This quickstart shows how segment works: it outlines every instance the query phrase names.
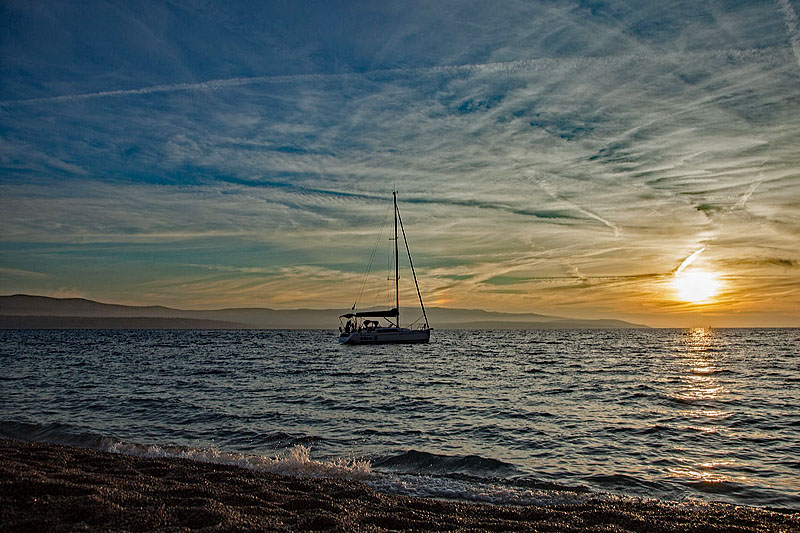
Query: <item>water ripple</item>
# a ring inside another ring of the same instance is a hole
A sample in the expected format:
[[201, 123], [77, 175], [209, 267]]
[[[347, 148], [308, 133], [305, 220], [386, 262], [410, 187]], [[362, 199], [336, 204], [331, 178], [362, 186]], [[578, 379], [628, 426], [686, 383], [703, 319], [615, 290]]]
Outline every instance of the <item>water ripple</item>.
[[797, 330], [653, 330], [473, 332], [436, 330], [432, 344], [421, 346], [346, 347], [338, 345], [329, 331], [0, 331], [0, 435], [97, 447], [107, 439], [161, 446], [217, 447], [232, 453], [273, 454], [302, 444], [322, 459], [369, 456], [377, 467], [412, 475], [500, 481], [521, 486], [619, 492], [631, 495], [679, 499], [694, 498], [800, 509], [800, 466], [795, 449], [800, 441], [800, 362]]

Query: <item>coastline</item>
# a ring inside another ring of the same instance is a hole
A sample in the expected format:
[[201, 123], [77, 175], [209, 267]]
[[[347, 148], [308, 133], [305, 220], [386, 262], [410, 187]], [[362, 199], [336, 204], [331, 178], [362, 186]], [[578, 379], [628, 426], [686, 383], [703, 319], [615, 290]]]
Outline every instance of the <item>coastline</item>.
[[429, 499], [381, 493], [355, 480], [293, 477], [189, 460], [137, 457], [75, 447], [0, 439], [0, 523], [6, 531], [39, 530], [113, 530], [130, 531], [192, 529], [223, 530], [237, 529], [284, 531], [394, 531], [398, 530], [475, 531], [800, 531], [800, 513], [785, 513], [761, 508], [712, 503], [625, 499], [542, 506], [504, 506]]

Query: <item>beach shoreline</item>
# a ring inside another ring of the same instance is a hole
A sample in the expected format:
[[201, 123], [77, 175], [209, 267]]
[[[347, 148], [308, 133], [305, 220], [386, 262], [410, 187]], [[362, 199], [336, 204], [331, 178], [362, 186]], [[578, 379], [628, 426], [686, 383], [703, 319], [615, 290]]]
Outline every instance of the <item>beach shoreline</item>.
[[430, 499], [381, 493], [360, 482], [343, 479], [294, 477], [184, 459], [138, 457], [68, 446], [0, 439], [0, 523], [5, 531], [42, 530], [102, 530], [135, 531], [189, 529], [224, 530], [319, 531], [395, 531], [400, 530], [469, 531], [800, 531], [800, 513], [785, 513], [767, 509], [726, 504], [631, 499], [586, 501], [581, 503], [540, 506], [505, 506]]

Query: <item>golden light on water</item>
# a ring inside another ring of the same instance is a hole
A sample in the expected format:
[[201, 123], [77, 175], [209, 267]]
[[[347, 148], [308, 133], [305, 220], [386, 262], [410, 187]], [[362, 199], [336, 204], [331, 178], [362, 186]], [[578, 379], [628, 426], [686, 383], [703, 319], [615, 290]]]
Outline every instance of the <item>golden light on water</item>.
[[708, 271], [700, 270], [686, 270], [675, 274], [673, 281], [673, 286], [676, 291], [678, 298], [686, 302], [699, 304], [709, 302], [718, 294], [721, 284], [716, 274]]
[[[670, 458], [673, 464], [666, 469], [669, 474], [691, 484], [712, 485], [721, 485], [734, 482], [747, 483], [746, 477], [732, 475], [739, 467], [734, 459], [717, 453], [713, 445], [714, 441], [702, 440], [708, 438], [720, 438], [719, 434], [724, 432], [725, 426], [718, 422], [730, 416], [731, 412], [715, 408], [710, 402], [719, 401], [721, 397], [731, 393], [718, 377], [719, 371], [726, 370], [723, 359], [717, 359], [714, 350], [717, 340], [713, 330], [709, 328], [692, 328], [683, 337], [683, 345], [679, 347], [679, 354], [675, 359], [675, 370], [680, 377], [672, 397], [681, 403], [680, 418], [688, 422], [679, 426], [681, 431], [696, 432], [702, 435], [697, 437], [702, 444], [701, 448], [692, 450], [688, 449]], [[676, 290], [680, 290], [676, 282]], [[687, 290], [691, 287], [687, 283]], [[678, 273], [677, 277], [684, 273]]]

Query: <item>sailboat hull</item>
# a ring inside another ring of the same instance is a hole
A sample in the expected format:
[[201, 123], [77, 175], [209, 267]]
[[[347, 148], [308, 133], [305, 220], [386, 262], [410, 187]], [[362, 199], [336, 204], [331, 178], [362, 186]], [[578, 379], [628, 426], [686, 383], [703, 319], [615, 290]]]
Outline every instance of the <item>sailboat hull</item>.
[[371, 330], [364, 330], [347, 333], [342, 333], [339, 338], [339, 342], [343, 344], [355, 345], [360, 344], [385, 344], [428, 343], [430, 338], [430, 329], [425, 329], [413, 330], [405, 328], [379, 328]]

